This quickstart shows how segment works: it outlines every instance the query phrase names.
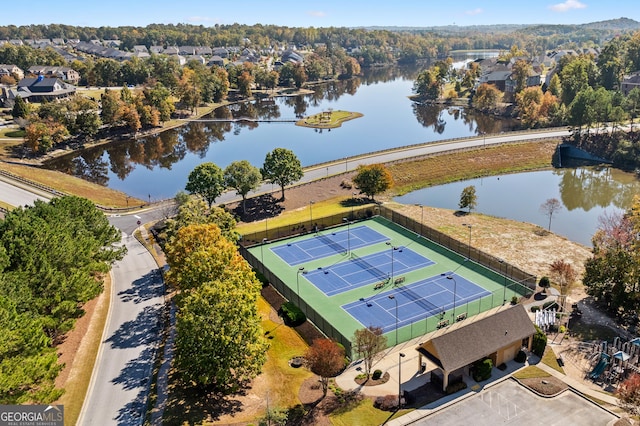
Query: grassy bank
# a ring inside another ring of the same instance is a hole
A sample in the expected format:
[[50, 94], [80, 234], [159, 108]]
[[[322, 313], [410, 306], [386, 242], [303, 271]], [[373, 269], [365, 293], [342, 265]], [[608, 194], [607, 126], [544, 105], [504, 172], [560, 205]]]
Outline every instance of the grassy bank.
[[394, 164], [389, 167], [395, 182], [395, 186], [392, 191], [394, 195], [402, 195], [417, 189], [463, 180], [473, 179], [478, 177], [547, 168], [551, 167], [551, 160], [558, 140], [546, 140], [539, 142], [508, 144], [446, 154]]
[[123, 208], [143, 205], [144, 201], [131, 197], [124, 193], [60, 172], [48, 170], [37, 167], [0, 162], [0, 169], [20, 177], [54, 189], [64, 194], [74, 195], [89, 199], [96, 204], [101, 206], [108, 207]]

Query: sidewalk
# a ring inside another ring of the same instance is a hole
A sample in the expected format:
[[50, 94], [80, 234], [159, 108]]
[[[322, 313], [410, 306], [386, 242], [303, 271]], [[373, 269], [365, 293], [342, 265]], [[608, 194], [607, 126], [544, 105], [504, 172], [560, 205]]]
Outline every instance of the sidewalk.
[[578, 392], [588, 397], [591, 397], [617, 407], [619, 399], [601, 390], [594, 389], [583, 383], [564, 374], [563, 374], [543, 363], [539, 361], [536, 366], [567, 384]]
[[[387, 349], [372, 367], [372, 371], [378, 369], [389, 373], [390, 377], [386, 383], [374, 386], [362, 386], [355, 383], [355, 377], [363, 372], [361, 362], [357, 361], [352, 364], [339, 376], [334, 379], [340, 388], [346, 390], [354, 390], [368, 396], [398, 395], [400, 390], [405, 391], [410, 391], [430, 382], [430, 371], [436, 368], [435, 364], [423, 358], [423, 362], [428, 362], [424, 373], [420, 373], [419, 355], [415, 348], [430, 338], [428, 334]], [[452, 395], [446, 396], [387, 423], [388, 426], [397, 426], [409, 424], [432, 413], [473, 395], [510, 377], [512, 373], [530, 364], [528, 362], [523, 364], [509, 361], [505, 372], [494, 367], [490, 381], [478, 383], [468, 376], [463, 377], [468, 388]], [[531, 363], [539, 363], [539, 357], [530, 355]], [[398, 377], [400, 373], [402, 385], [399, 389]], [[404, 353], [405, 357], [400, 357], [400, 353]], [[399, 365], [401, 360], [401, 372]]]

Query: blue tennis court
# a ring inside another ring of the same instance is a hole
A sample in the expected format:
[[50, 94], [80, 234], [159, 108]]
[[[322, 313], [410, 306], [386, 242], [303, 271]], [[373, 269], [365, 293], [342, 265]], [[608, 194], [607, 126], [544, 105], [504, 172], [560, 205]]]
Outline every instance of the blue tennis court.
[[379, 284], [390, 281], [393, 275], [394, 281], [402, 278], [402, 274], [434, 264], [431, 260], [405, 247], [398, 247], [359, 258], [352, 254], [349, 259], [328, 267], [317, 269], [304, 274], [305, 278], [328, 296], [331, 296], [370, 284]]
[[390, 240], [385, 236], [365, 225], [351, 227], [335, 232], [328, 231], [324, 232], [318, 232], [311, 237], [300, 241], [284, 244], [271, 248], [272, 252], [281, 258], [291, 266], [298, 265], [309, 261], [326, 257], [337, 254], [347, 254], [348, 249], [355, 249]]
[[[374, 326], [382, 327], [384, 333], [394, 330], [396, 326], [396, 301], [397, 303], [397, 324], [398, 328], [408, 325], [418, 320], [440, 314], [453, 308], [455, 295], [455, 306], [460, 307], [469, 302], [491, 295], [491, 293], [459, 275], [449, 273], [436, 276], [405, 286], [392, 289], [366, 299], [362, 299], [342, 306], [342, 308], [357, 320], [365, 327]], [[389, 295], [393, 295], [394, 299], [390, 299]]]

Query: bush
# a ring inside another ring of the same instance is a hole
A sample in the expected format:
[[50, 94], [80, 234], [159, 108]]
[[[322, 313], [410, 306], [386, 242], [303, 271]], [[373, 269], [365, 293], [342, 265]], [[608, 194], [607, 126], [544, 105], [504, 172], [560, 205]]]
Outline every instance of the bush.
[[542, 288], [544, 293], [548, 287], [549, 289], [550, 285], [550, 281], [548, 277], [547, 276], [543, 276], [539, 281], [539, 286]]
[[541, 310], [540, 306], [535, 305], [530, 308], [530, 310], [533, 314], [534, 313]]
[[516, 305], [518, 302], [518, 297], [516, 296], [512, 296], [511, 300], [511, 304], [514, 305]]
[[379, 380], [382, 375], [382, 371], [378, 369], [377, 369], [373, 372], [372, 379], [375, 380]]
[[491, 377], [491, 373], [493, 366], [491, 359], [488, 358], [481, 361], [476, 362], [474, 365], [474, 370], [473, 377], [475, 381], [480, 382], [488, 379]]
[[565, 326], [563, 325], [562, 324], [559, 328], [559, 332], [562, 333], [566, 333], [566, 331], [567, 331]]
[[387, 395], [385, 396], [380, 396], [375, 399], [374, 403], [374, 407], [386, 411], [395, 411], [398, 407], [398, 395]]
[[467, 388], [467, 384], [463, 381], [459, 381], [459, 382], [452, 383], [448, 385], [445, 391], [446, 395], [450, 395], [459, 391]]
[[520, 350], [516, 355], [514, 359], [514, 361], [518, 362], [519, 363], [523, 363], [525, 362], [527, 357], [525, 352], [522, 350]]
[[302, 324], [306, 319], [304, 313], [296, 305], [291, 302], [286, 302], [281, 306], [279, 314], [283, 319], [285, 323], [289, 326], [296, 326]]
[[547, 338], [545, 334], [539, 327], [534, 325], [535, 329], [536, 329], [536, 333], [533, 338], [532, 347], [532, 351], [536, 356], [542, 357], [544, 353], [546, 346], [547, 342]]

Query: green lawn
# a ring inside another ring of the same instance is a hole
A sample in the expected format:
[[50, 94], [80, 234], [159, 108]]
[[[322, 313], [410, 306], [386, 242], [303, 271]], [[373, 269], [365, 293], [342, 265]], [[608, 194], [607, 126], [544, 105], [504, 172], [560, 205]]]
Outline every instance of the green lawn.
[[336, 128], [341, 126], [343, 122], [362, 117], [362, 113], [338, 110], [336, 111], [332, 111], [325, 113], [319, 113], [305, 118], [296, 122], [296, 125], [304, 127], [308, 127], [326, 129]]

